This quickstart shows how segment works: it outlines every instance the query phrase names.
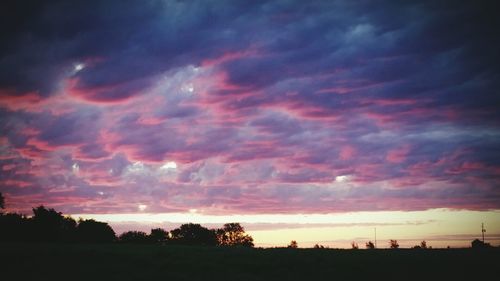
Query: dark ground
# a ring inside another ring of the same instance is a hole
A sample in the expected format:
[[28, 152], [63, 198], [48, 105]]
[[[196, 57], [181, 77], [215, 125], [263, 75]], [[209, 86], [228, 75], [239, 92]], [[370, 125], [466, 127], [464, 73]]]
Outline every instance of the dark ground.
[[442, 280], [492, 280], [498, 277], [500, 272], [500, 249], [483, 250], [461, 249], [437, 250], [344, 250], [322, 249], [259, 249], [204, 247], [142, 245], [100, 245], [0, 244], [0, 280], [155, 280], [286, 280]]

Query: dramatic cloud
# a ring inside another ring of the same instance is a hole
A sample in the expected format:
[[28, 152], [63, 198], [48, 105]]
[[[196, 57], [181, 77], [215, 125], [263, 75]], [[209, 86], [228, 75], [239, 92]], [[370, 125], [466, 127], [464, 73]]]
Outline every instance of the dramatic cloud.
[[2, 1], [0, 9], [0, 187], [10, 210], [26, 211], [38, 203], [53, 206], [66, 213], [195, 212], [211, 214], [238, 213], [319, 213], [384, 210], [421, 210], [440, 208], [482, 210], [500, 208], [500, 102], [499, 39], [495, 28], [500, 24], [493, 1], [462, 3], [454, 1], [411, 2], [377, 1], [312, 1], [120, 1]]

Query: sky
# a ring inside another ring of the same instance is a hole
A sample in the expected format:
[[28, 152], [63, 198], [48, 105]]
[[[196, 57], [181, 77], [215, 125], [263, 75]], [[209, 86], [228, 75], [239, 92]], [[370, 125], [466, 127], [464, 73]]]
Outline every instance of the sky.
[[500, 245], [500, 52], [499, 22], [494, 1], [104, 1], [5, 1], [0, 3], [0, 191], [6, 198], [6, 210], [30, 214], [31, 208], [42, 204], [69, 215], [98, 218], [111, 223], [118, 230], [141, 229], [160, 224], [169, 230], [183, 222], [198, 222], [210, 226], [239, 219], [260, 246], [284, 245], [294, 238], [302, 245], [324, 244], [346, 248], [351, 241], [373, 240], [375, 227], [384, 243], [391, 236], [409, 244], [424, 238], [436, 241], [436, 245], [466, 245], [479, 234], [482, 221], [492, 242]]

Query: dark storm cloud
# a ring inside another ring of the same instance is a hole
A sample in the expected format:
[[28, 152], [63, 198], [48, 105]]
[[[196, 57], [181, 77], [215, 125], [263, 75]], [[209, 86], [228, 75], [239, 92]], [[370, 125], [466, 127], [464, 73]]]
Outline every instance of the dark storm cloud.
[[[78, 81], [77, 88], [88, 89], [120, 85], [126, 82], [137, 81], [135, 89], [118, 88], [119, 92], [102, 93], [106, 98], [98, 96], [88, 98], [112, 100], [131, 95], [148, 85], [148, 78], [176, 66], [192, 63], [200, 63], [202, 58], [216, 56], [222, 52], [244, 46], [246, 38], [233, 38], [232, 34], [238, 34], [230, 24], [241, 13], [246, 11], [246, 7], [223, 3], [171, 1], [58, 1], [12, 1], [3, 3], [4, 19], [4, 28], [10, 26], [2, 41], [6, 43], [1, 51], [0, 88], [12, 88], [18, 95], [35, 90], [45, 97], [53, 92], [61, 76], [70, 75], [74, 63], [94, 64], [92, 71], [84, 70], [77, 74]], [[21, 19], [12, 15], [21, 14]]]
[[[223, 66], [228, 73], [230, 82], [249, 89], [260, 89], [290, 78], [331, 73], [340, 68], [350, 68], [343, 74], [347, 79], [360, 78], [377, 83], [402, 80], [396, 92], [380, 90], [373, 97], [400, 98], [405, 95], [431, 96], [439, 107], [454, 105], [467, 108], [487, 108], [492, 112], [491, 99], [498, 103], [496, 92], [498, 85], [498, 36], [494, 36], [494, 26], [499, 25], [490, 2], [464, 3], [441, 1], [430, 3], [389, 3], [381, 1], [352, 3], [338, 1], [310, 3], [266, 2], [244, 5], [240, 2], [208, 1], [194, 2], [172, 1], [72, 1], [16, 1], [4, 3], [4, 34], [0, 68], [0, 87], [22, 94], [35, 91], [45, 96], [55, 92], [62, 77], [71, 76], [74, 63], [86, 63], [90, 66], [73, 75], [78, 81], [75, 88], [80, 90], [84, 98], [99, 101], [117, 101], [139, 94], [150, 85], [155, 76], [174, 67], [189, 64], [200, 64], [203, 59], [220, 56], [224, 52], [248, 48], [253, 44], [260, 48], [264, 56], [230, 61]], [[488, 85], [472, 101], [468, 98], [475, 87], [470, 85], [466, 91], [458, 89], [456, 95], [446, 94], [447, 89], [458, 85], [473, 84], [477, 79], [479, 86]], [[313, 101], [318, 98], [307, 92], [303, 99]], [[437, 89], [442, 89], [440, 96], [433, 93]], [[262, 102], [254, 102], [255, 107]]]

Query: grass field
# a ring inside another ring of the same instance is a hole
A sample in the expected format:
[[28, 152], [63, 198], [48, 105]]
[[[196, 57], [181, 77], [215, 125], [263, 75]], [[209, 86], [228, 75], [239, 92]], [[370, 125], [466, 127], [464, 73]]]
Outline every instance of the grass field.
[[191, 280], [367, 280], [372, 278], [390, 280], [488, 280], [499, 274], [500, 249], [480, 251], [470, 249], [430, 250], [349, 250], [319, 249], [262, 249], [137, 245], [76, 245], [24, 244], [0, 244], [0, 280]]

